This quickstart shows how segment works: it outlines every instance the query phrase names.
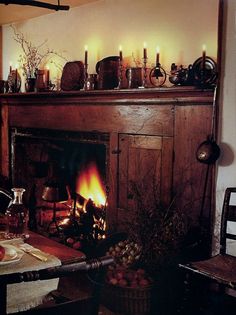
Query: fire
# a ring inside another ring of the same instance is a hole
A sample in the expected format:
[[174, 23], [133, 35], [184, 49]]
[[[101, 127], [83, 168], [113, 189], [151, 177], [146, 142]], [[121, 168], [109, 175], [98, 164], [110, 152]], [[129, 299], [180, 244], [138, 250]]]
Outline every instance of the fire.
[[78, 178], [77, 179], [77, 187], [76, 192], [86, 199], [91, 199], [97, 207], [101, 206], [105, 206], [106, 201], [106, 197], [105, 190], [103, 186], [102, 181], [100, 177], [99, 172], [95, 163], [93, 162], [92, 162], [80, 173]]

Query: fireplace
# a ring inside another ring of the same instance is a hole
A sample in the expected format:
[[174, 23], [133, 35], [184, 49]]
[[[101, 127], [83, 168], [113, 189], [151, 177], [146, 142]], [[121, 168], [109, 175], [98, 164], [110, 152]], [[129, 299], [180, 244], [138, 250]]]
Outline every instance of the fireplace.
[[[63, 239], [73, 237], [77, 239], [81, 238], [85, 240], [95, 241], [106, 236], [106, 218], [109, 214], [108, 210], [107, 197], [109, 190], [108, 170], [109, 166], [109, 135], [104, 133], [92, 132], [78, 132], [25, 128], [10, 128], [11, 142], [11, 173], [12, 183], [14, 187], [23, 187], [26, 189], [25, 202], [29, 209], [31, 228], [36, 228], [43, 233], [55, 237]], [[48, 200], [43, 195], [46, 187], [55, 187], [55, 184], [66, 188], [68, 194], [66, 200]]]
[[[156, 197], [161, 204], [168, 206], [173, 197], [177, 195], [175, 200], [177, 208], [182, 210], [191, 221], [190, 225], [198, 225], [200, 209], [210, 224], [213, 207], [212, 203], [213, 165], [211, 166], [207, 186], [206, 181], [207, 166], [197, 161], [195, 156], [196, 148], [210, 133], [211, 125], [213, 91], [188, 87], [176, 88], [94, 91], [6, 94], [1, 96], [1, 112], [2, 116], [1, 139], [1, 174], [12, 179], [12, 185], [23, 185], [27, 188], [26, 200], [33, 208], [40, 206], [42, 201], [41, 194], [46, 180], [50, 178], [49, 174], [55, 174], [62, 178], [64, 161], [66, 156], [75, 156], [77, 151], [71, 151], [67, 154], [58, 155], [58, 151], [67, 152], [67, 142], [77, 144], [79, 148], [83, 145], [93, 147], [101, 148], [102, 163], [98, 165], [99, 173], [105, 186], [107, 200], [106, 215], [107, 232], [110, 233], [123, 230], [126, 222], [132, 218], [134, 205], [131, 183], [141, 182], [143, 189], [142, 196], [148, 200], [154, 196], [152, 187], [156, 187]], [[43, 161], [47, 162], [47, 151], [44, 144], [52, 143], [49, 156], [56, 160], [56, 166], [48, 168], [54, 172], [46, 174], [48, 177], [32, 176], [33, 165], [38, 163], [29, 163], [29, 154], [24, 148], [23, 142], [31, 142], [30, 157], [31, 162]], [[75, 185], [74, 176], [69, 171], [64, 179], [72, 179], [71, 186], [71, 192]], [[63, 208], [65, 204], [57, 203], [57, 208]], [[41, 211], [43, 217], [50, 214], [46, 211]], [[62, 209], [58, 214], [63, 215]], [[48, 204], [52, 211], [52, 204]], [[205, 199], [203, 204], [203, 195]]]

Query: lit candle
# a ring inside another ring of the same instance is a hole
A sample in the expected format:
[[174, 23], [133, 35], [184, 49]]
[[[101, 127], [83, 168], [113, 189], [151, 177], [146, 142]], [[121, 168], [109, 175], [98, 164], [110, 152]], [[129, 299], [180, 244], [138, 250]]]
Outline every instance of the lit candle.
[[86, 44], [84, 48], [85, 50], [85, 65], [89, 64], [88, 63], [88, 47]]
[[143, 53], [143, 58], [146, 59], [147, 59], [147, 49], [145, 41], [144, 43], [143, 46], [144, 44]]
[[9, 65], [10, 69], [9, 70], [11, 74], [12, 71], [12, 62], [10, 61]]
[[119, 49], [119, 56], [121, 62], [123, 60], [122, 47], [120, 44]]
[[206, 47], [205, 43], [202, 47], [202, 69], [205, 69], [206, 55]]
[[156, 65], [157, 67], [160, 63], [159, 61], [160, 53], [160, 49], [158, 45], [156, 48]]
[[49, 87], [50, 76], [50, 72], [48, 64], [46, 67], [45, 74], [45, 79], [46, 87]]

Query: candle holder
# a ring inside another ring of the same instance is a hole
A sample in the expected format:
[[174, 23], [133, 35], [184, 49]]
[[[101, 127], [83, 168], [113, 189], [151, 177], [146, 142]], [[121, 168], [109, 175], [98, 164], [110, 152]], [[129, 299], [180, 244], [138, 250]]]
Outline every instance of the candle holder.
[[160, 63], [158, 62], [157, 61], [156, 67], [152, 68], [150, 72], [149, 78], [152, 85], [158, 87], [159, 87], [163, 86], [166, 80], [166, 71], [162, 68]]
[[207, 56], [204, 58], [200, 57], [194, 62], [192, 67], [194, 84], [198, 85], [202, 88], [205, 88], [216, 85], [217, 73], [217, 65], [215, 61], [211, 58]]
[[146, 88], [147, 86], [147, 59], [149, 59], [145, 56], [144, 55], [143, 62], [143, 79], [141, 88]]
[[88, 90], [88, 83], [89, 85], [88, 78], [88, 65], [86, 62], [84, 65], [84, 85], [83, 89], [86, 90]]
[[118, 85], [117, 89], [121, 89], [122, 87], [123, 72], [123, 64], [122, 60], [120, 60], [119, 65], [119, 74], [118, 81]]

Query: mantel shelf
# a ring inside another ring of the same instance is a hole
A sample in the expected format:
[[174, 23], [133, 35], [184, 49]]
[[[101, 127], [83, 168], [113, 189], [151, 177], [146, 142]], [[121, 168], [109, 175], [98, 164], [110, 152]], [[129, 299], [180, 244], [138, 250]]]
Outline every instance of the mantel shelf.
[[168, 88], [157, 88], [135, 89], [108, 90], [76, 91], [67, 91], [31, 93], [9, 93], [0, 95], [1, 103], [8, 106], [15, 105], [59, 105], [75, 104], [77, 105], [84, 104], [88, 105], [90, 104], [97, 105], [95, 104], [126, 105], [130, 105], [165, 104], [185, 105], [192, 104], [190, 105], [198, 104], [211, 105], [213, 97], [213, 90], [209, 89], [204, 89], [204, 90], [194, 87], [172, 87]]

